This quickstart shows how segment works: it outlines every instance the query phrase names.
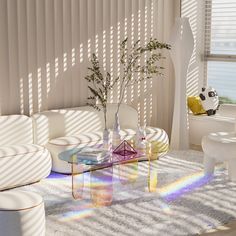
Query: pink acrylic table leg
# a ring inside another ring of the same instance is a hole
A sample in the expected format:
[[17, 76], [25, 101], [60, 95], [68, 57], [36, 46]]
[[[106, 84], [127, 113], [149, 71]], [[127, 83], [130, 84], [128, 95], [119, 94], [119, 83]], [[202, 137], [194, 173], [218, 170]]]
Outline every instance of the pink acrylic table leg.
[[98, 207], [101, 206], [107, 206], [111, 205], [113, 196], [113, 168], [112, 166], [110, 167], [90, 172], [90, 191], [91, 199], [93, 203], [93, 205]]
[[135, 161], [128, 163], [123, 163], [119, 164], [119, 177], [121, 184], [125, 185], [126, 184], [134, 183], [137, 180], [138, 176], [138, 160], [135, 160]]
[[149, 158], [148, 165], [148, 191], [151, 192], [156, 192], [157, 190], [158, 177], [157, 168], [157, 162], [150, 159]]
[[74, 198], [75, 199], [82, 198], [83, 192], [84, 182], [83, 167], [82, 165], [73, 163], [71, 166], [72, 170], [72, 195]]

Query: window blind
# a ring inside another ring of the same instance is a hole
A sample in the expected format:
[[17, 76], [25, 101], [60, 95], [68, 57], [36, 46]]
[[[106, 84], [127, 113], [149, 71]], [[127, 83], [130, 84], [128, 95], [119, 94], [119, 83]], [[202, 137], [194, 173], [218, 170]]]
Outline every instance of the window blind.
[[205, 12], [206, 12], [205, 35], [205, 41], [206, 39], [205, 48], [206, 56], [212, 56], [210, 57], [217, 56], [219, 60], [223, 60], [224, 57], [233, 58], [236, 56], [236, 0], [206, 0], [206, 7]]
[[213, 87], [218, 91], [221, 101], [229, 103], [235, 103], [236, 99], [236, 75], [235, 77], [236, 67], [236, 0], [205, 0], [205, 40], [206, 80], [207, 84]]

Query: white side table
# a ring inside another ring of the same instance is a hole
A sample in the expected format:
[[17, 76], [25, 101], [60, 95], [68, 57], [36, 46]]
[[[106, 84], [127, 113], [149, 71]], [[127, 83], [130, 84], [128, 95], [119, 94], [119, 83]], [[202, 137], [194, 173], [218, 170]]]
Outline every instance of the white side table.
[[11, 190], [13, 191], [0, 192], [0, 234], [6, 236], [45, 236], [45, 216], [44, 203], [42, 197], [35, 193], [23, 191]]
[[215, 133], [211, 133], [208, 135], [203, 137], [202, 142], [202, 148], [204, 152], [204, 169], [205, 173], [209, 174], [214, 172], [215, 163], [220, 162], [228, 162], [228, 172], [230, 180], [235, 181], [236, 181], [236, 133], [232, 132], [219, 132]]

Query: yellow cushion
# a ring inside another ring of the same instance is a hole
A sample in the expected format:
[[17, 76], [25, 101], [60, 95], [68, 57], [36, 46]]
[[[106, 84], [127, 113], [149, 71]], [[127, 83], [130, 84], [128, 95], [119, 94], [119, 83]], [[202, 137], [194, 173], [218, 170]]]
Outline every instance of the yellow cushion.
[[188, 106], [188, 107], [192, 112], [195, 115], [202, 114], [206, 113], [206, 112], [202, 106], [201, 101], [199, 96], [190, 96], [190, 98], [189, 96], [187, 100]]

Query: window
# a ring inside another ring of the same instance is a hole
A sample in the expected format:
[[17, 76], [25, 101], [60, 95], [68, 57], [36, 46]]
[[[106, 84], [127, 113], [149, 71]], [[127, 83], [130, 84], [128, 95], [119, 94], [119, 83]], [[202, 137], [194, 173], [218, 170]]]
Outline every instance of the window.
[[205, 26], [205, 49], [206, 71], [206, 77], [208, 85], [214, 87], [217, 91], [220, 97], [220, 101], [224, 103], [236, 103], [236, 0], [205, 0], [205, 8], [206, 17]]

